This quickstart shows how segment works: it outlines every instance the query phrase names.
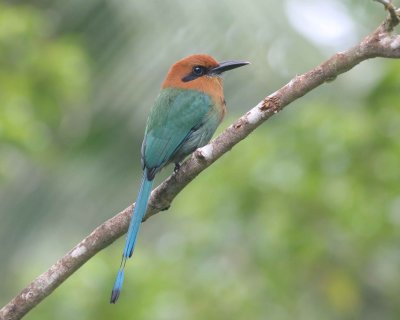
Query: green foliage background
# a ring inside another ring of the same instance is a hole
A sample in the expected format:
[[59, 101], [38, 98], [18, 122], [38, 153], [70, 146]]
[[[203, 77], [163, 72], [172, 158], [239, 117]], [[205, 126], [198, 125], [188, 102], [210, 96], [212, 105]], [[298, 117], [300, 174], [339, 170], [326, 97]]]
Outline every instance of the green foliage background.
[[[134, 258], [129, 261], [123, 293], [117, 305], [108, 305], [109, 295], [120, 260], [123, 238], [98, 254], [28, 315], [26, 319], [373, 319], [398, 319], [400, 315], [400, 165], [400, 65], [399, 61], [373, 60], [364, 63], [335, 81], [314, 91], [273, 118], [202, 174], [179, 195], [169, 211], [159, 214], [144, 224]], [[269, 93], [347, 45], [339, 41], [329, 45], [319, 44], [304, 35], [289, 18], [294, 1], [118, 1], [58, 1], [37, 0], [0, 3], [0, 284], [0, 305], [4, 304], [99, 224], [127, 206], [135, 197], [140, 175], [140, 146], [146, 117], [169, 65], [185, 55], [198, 52], [210, 53], [218, 59], [249, 59], [253, 65], [230, 73], [224, 82], [229, 114], [221, 130]], [[348, 14], [354, 24], [351, 36], [357, 40], [375, 28], [385, 15], [382, 8], [371, 2], [329, 0]]]

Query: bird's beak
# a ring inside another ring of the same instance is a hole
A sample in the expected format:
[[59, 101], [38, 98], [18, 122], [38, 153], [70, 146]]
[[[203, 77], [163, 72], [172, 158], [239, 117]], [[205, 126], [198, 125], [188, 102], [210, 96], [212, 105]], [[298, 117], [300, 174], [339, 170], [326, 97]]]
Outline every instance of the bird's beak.
[[243, 66], [250, 64], [251, 63], [246, 61], [242, 61], [236, 60], [238, 61], [226, 61], [219, 63], [219, 65], [209, 70], [208, 74], [211, 75], [219, 75], [224, 72], [230, 70]]

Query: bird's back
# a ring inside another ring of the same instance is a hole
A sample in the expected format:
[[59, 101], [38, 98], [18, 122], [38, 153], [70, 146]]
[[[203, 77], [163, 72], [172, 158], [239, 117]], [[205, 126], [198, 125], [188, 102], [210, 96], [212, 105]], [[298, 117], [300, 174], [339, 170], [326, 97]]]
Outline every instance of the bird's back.
[[161, 91], [149, 116], [142, 148], [142, 159], [144, 167], [149, 169], [156, 168], [157, 171], [167, 164], [172, 162], [177, 163], [197, 148], [203, 146], [210, 140], [222, 118], [213, 100], [208, 94], [195, 90], [172, 88], [166, 88]]

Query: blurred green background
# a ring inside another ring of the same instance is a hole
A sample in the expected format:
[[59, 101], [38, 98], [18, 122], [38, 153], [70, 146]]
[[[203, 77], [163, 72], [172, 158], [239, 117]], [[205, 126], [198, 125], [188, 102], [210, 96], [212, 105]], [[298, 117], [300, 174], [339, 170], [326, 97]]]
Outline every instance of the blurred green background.
[[[400, 61], [375, 59], [363, 63], [331, 83], [323, 86], [296, 102], [269, 121], [203, 173], [177, 197], [170, 210], [151, 218], [142, 228], [134, 258], [129, 261], [123, 293], [117, 305], [108, 303], [124, 240], [120, 239], [94, 257], [29, 314], [25, 319], [152, 319], [400, 319]], [[233, 1], [178, 1], [34, 0], [30, 1], [2, 1], [0, 8], [0, 306], [4, 304], [97, 226], [130, 204], [135, 199], [140, 177], [140, 147], [147, 115], [169, 66], [178, 59], [193, 53], [208, 53], [220, 60], [245, 59], [253, 63], [230, 74], [224, 80], [229, 113], [220, 130], [296, 75], [308, 70], [338, 51], [348, 48], [377, 27], [385, 15], [381, 5], [370, 1], [265, 0]], [[164, 178], [173, 169], [166, 168]]]

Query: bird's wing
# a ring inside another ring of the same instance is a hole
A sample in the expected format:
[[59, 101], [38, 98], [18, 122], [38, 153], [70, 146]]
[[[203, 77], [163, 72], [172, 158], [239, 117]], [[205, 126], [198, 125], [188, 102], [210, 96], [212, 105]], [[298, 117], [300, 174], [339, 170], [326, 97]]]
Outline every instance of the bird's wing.
[[207, 95], [198, 91], [169, 88], [162, 91], [157, 99], [149, 117], [142, 147], [142, 157], [143, 165], [150, 170], [157, 171], [170, 162], [179, 148], [191, 135], [195, 130], [201, 127], [213, 106], [211, 98]]

